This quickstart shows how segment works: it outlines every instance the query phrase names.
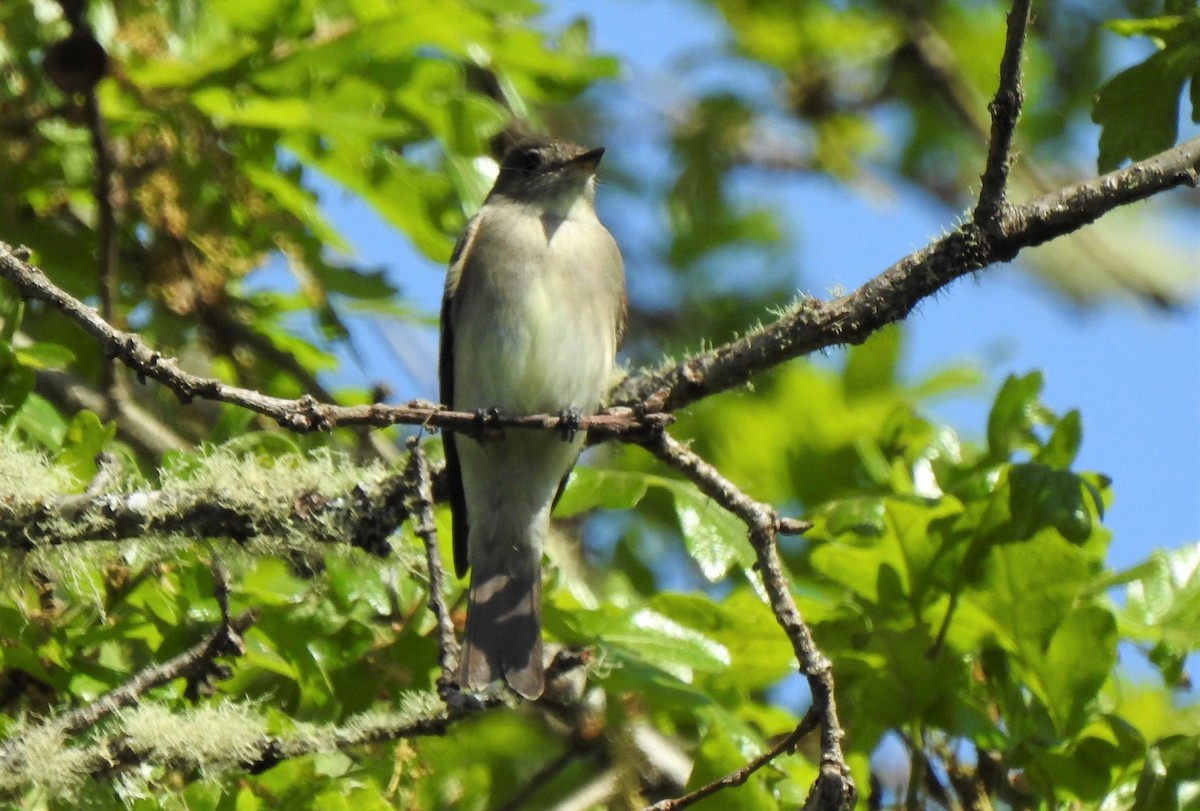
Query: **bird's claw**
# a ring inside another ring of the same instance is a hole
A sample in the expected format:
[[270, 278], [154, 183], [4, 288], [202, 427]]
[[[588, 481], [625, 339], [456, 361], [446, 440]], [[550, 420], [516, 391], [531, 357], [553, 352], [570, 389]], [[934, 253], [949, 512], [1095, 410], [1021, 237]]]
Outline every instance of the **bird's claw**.
[[559, 429], [565, 442], [573, 442], [581, 426], [581, 415], [578, 410], [572, 408], [559, 411]]
[[504, 438], [504, 428], [501, 422], [501, 415], [497, 407], [492, 407], [487, 409], [480, 408], [475, 410], [474, 416], [478, 431], [478, 441], [483, 442]]

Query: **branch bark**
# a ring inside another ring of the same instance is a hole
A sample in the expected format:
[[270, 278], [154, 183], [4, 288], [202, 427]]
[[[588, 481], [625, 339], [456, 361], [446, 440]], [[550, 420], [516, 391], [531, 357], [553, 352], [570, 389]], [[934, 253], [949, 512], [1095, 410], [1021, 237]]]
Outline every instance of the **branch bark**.
[[393, 406], [379, 404], [343, 406], [322, 402], [309, 395], [294, 399], [279, 398], [184, 371], [174, 360], [149, 346], [138, 334], [116, 329], [91, 308], [54, 284], [42, 270], [28, 262], [29, 251], [0, 242], [0, 277], [9, 282], [25, 300], [43, 301], [66, 315], [94, 339], [106, 355], [119, 359], [135, 373], [141, 383], [152, 378], [171, 390], [184, 405], [198, 398], [228, 403], [274, 419], [282, 427], [300, 434], [352, 426], [388, 427], [399, 423], [446, 429], [473, 436], [501, 427], [568, 431], [578, 429], [601, 436], [632, 439], [654, 433], [673, 420], [652, 402], [637, 404], [637, 408], [619, 407], [577, 420], [559, 415], [514, 415], [453, 412], [426, 401], [416, 400]]
[[242, 543], [265, 537], [288, 538], [318, 544], [349, 544], [381, 557], [391, 551], [387, 538], [409, 515], [404, 501], [411, 485], [405, 473], [398, 473], [367, 489], [360, 485], [334, 498], [310, 491], [289, 492], [279, 503], [231, 503], [217, 494], [147, 490], [128, 492], [98, 492], [66, 497], [51, 501], [34, 500], [22, 501], [12, 497], [0, 500], [0, 549], [28, 551], [42, 546], [99, 541], [122, 541], [154, 535], [196, 540], [220, 538]]
[[1031, 0], [1016, 0], [1009, 12], [1005, 50], [1001, 61], [999, 85], [994, 99], [989, 106], [991, 117], [991, 129], [986, 167], [981, 179], [982, 185], [973, 219], [980, 228], [987, 229], [998, 221], [1007, 206], [1006, 196], [1009, 170], [1012, 162], [1012, 149], [1013, 137], [1024, 99], [1024, 92], [1021, 79], [1021, 60], [1030, 14]]
[[1011, 261], [1022, 251], [1083, 227], [1115, 209], [1180, 186], [1196, 187], [1200, 166], [1200, 137], [1116, 171], [1039, 197], [1023, 205], [1008, 208], [986, 232], [972, 221], [905, 257], [848, 295], [827, 301], [804, 297], [779, 319], [736, 340], [657, 370], [636, 374], [619, 383], [611, 400], [618, 405], [635, 405], [653, 396], [661, 399], [663, 411], [673, 412], [706, 396], [739, 387], [758, 374], [794, 358], [842, 344], [859, 344], [881, 327], [903, 320], [917, 304], [964, 276], [994, 264]]
[[[1200, 170], [1200, 138], [1196, 138], [1144, 160], [1086, 182], [1075, 184], [1002, 211], [986, 230], [973, 221], [905, 257], [850, 294], [829, 301], [803, 297], [779, 319], [736, 340], [663, 368], [627, 377], [613, 390], [614, 406], [595, 416], [584, 418], [579, 426], [597, 435], [632, 440], [661, 430], [670, 420], [667, 415], [706, 396], [741, 386], [758, 374], [794, 358], [837, 345], [860, 343], [880, 328], [904, 319], [919, 302], [943, 289], [957, 279], [994, 264], [1012, 261], [1021, 251], [1083, 228], [1114, 209], [1180, 186], [1196, 187]], [[24, 299], [43, 301], [60, 310], [95, 339], [103, 351], [121, 360], [143, 380], [150, 377], [169, 387], [184, 404], [199, 397], [229, 403], [270, 417], [283, 427], [301, 433], [338, 427], [416, 424], [474, 434], [486, 429], [479, 415], [447, 411], [421, 400], [401, 405], [334, 406], [306, 396], [293, 400], [273, 397], [182, 371], [174, 360], [149, 347], [137, 334], [117, 330], [90, 308], [53, 284], [41, 270], [27, 262], [28, 252], [0, 242], [0, 277], [12, 284]], [[499, 415], [487, 423], [514, 428], [569, 429], [573, 423], [557, 415]]]
[[433, 515], [434, 501], [431, 475], [428, 461], [418, 441], [414, 439], [410, 443], [410, 456], [405, 472], [408, 485], [408, 513], [414, 517], [413, 531], [422, 541], [425, 548], [429, 595], [429, 608], [435, 617], [438, 635], [438, 653], [439, 675], [436, 683], [439, 695], [445, 702], [457, 688], [456, 672], [459, 650], [445, 597], [444, 574], [441, 564], [435, 520]]
[[[843, 734], [836, 708], [831, 664], [819, 651], [790, 592], [789, 582], [778, 554], [776, 539], [785, 525], [774, 509], [748, 497], [714, 467], [665, 433], [642, 444], [648, 451], [695, 483], [701, 490], [735, 515], [747, 525], [751, 544], [757, 556], [757, 566], [775, 618], [791, 643], [801, 671], [807, 678], [812, 698], [810, 713], [819, 723], [821, 731], [821, 754], [820, 773], [810, 792], [805, 808], [814, 811], [835, 811], [855, 805], [856, 791], [841, 746]], [[754, 770], [769, 762], [770, 757], [739, 778], [722, 778], [722, 786], [740, 784]], [[808, 719], [806, 715], [794, 734], [797, 741], [803, 736]], [[786, 526], [792, 530], [806, 528], [790, 523]], [[771, 758], [785, 751], [779, 748]]]

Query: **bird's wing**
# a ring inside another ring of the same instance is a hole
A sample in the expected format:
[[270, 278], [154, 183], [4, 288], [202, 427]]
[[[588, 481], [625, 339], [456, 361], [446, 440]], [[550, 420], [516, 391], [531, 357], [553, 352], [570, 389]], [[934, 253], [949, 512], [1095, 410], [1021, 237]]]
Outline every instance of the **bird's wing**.
[[[441, 313], [441, 327], [439, 351], [439, 395], [441, 404], [454, 409], [454, 360], [453, 356], [455, 312], [453, 306], [453, 298], [461, 278], [464, 265], [478, 230], [479, 218], [474, 216], [468, 223], [454, 248], [450, 262], [445, 285]], [[469, 567], [467, 547], [469, 524], [455, 437], [452, 432], [442, 431], [446, 461], [445, 472], [452, 519], [452, 546], [456, 575], [461, 578], [465, 575]]]

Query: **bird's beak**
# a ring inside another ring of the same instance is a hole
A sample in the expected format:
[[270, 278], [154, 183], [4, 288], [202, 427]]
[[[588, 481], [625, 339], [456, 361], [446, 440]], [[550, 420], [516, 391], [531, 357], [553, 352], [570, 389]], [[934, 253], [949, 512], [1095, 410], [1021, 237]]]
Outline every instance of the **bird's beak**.
[[593, 172], [596, 170], [605, 151], [604, 147], [598, 147], [575, 157], [566, 162], [568, 166], [577, 167]]

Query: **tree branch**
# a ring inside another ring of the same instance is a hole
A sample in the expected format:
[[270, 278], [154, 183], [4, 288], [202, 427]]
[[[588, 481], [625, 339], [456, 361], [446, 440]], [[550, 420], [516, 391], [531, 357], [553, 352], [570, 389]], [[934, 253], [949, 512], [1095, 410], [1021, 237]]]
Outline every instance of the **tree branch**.
[[974, 215], [974, 223], [984, 229], [995, 224], [1006, 206], [1006, 194], [1009, 169], [1012, 162], [1012, 144], [1014, 132], [1024, 99], [1024, 93], [1021, 77], [1021, 60], [1030, 13], [1031, 0], [1016, 0], [1007, 17], [1007, 33], [1004, 53], [1001, 61], [999, 83], [994, 100], [988, 107], [991, 117], [991, 130], [986, 167], [981, 179], [982, 185]]
[[810, 710], [794, 731], [785, 737], [764, 753], [749, 761], [740, 768], [721, 777], [681, 797], [661, 801], [645, 808], [643, 811], [677, 811], [690, 805], [723, 789], [743, 785], [751, 775], [783, 754], [791, 753], [805, 736], [818, 725], [817, 716]]
[[[395, 741], [408, 738], [441, 735], [445, 733], [451, 721], [462, 715], [452, 715], [443, 708], [414, 716], [409, 714], [365, 714], [340, 725], [331, 725], [294, 736], [263, 735], [251, 741], [239, 740], [236, 745], [241, 756], [237, 762], [228, 764], [250, 774], [259, 774], [284, 761], [308, 755], [365, 745]], [[196, 752], [162, 751], [151, 741], [131, 741], [123, 732], [102, 737], [96, 744], [80, 750], [83, 755], [80, 759], [89, 764], [88, 776], [96, 780], [110, 779], [115, 773], [140, 765], [163, 765], [178, 768], [213, 767]], [[186, 724], [188, 720], [186, 715], [180, 715], [180, 724]]]
[[[1179, 186], [1195, 186], [1200, 168], [1200, 137], [1088, 182], [1075, 184], [1003, 211], [986, 231], [971, 222], [904, 258], [849, 295], [827, 301], [804, 297], [778, 320], [739, 339], [662, 369], [627, 377], [613, 392], [614, 407], [582, 420], [581, 427], [594, 434], [631, 440], [659, 431], [669, 422], [668, 414], [705, 396], [740, 386], [759, 373], [794, 358], [836, 345], [860, 343], [879, 328], [903, 319], [920, 302], [965, 275], [996, 263], [1011, 261], [1022, 250], [1075, 231], [1116, 208]], [[0, 274], [27, 299], [44, 301], [64, 313], [94, 338], [105, 352], [122, 360], [142, 379], [150, 377], [169, 387], [184, 404], [198, 397], [230, 403], [270, 417], [289, 430], [305, 432], [355, 425], [383, 427], [405, 422], [478, 435], [484, 428], [478, 415], [447, 411], [419, 400], [403, 405], [333, 406], [307, 396], [290, 401], [183, 372], [173, 360], [150, 348], [135, 334], [117, 330], [85, 305], [51, 283], [42, 271], [26, 262], [29, 252], [0, 243]], [[490, 424], [516, 428], [566, 429], [571, 425], [558, 415], [500, 415]]]
[[[831, 664], [819, 651], [795, 604], [777, 549], [776, 541], [781, 528], [780, 516], [770, 507], [755, 501], [743, 493], [713, 466], [664, 433], [640, 444], [665, 463], [682, 473], [705, 493], [742, 520], [749, 529], [749, 539], [757, 557], [757, 566], [775, 618], [790, 641], [801, 671], [806, 676], [812, 697], [811, 713], [819, 721], [821, 729], [821, 756], [820, 773], [810, 792], [805, 808], [814, 811], [830, 811], [853, 807], [857, 793], [841, 748], [843, 735], [836, 709]], [[797, 529], [804, 525], [789, 524], [788, 528]], [[802, 722], [797, 733], [806, 725]]]
[[436, 682], [438, 693], [444, 701], [448, 700], [451, 692], [457, 691], [456, 667], [459, 654], [453, 626], [445, 598], [443, 573], [433, 512], [434, 503], [431, 476], [428, 461], [418, 440], [415, 438], [409, 442], [410, 455], [405, 474], [409, 487], [408, 512], [414, 517], [413, 531], [424, 543], [429, 583], [429, 607], [436, 620], [438, 636], [438, 660], [440, 672]]
[[0, 499], [0, 549], [28, 551], [43, 546], [85, 542], [130, 540], [150, 535], [177, 536], [193, 540], [219, 538], [245, 543], [259, 537], [285, 537], [320, 544], [349, 544], [379, 556], [391, 551], [386, 539], [408, 516], [405, 500], [410, 484], [405, 474], [396, 473], [369, 487], [358, 484], [349, 492], [332, 497], [310, 490], [281, 492], [278, 502], [235, 503], [217, 494], [166, 489], [67, 496], [53, 501]]
[[123, 708], [137, 704], [142, 696], [153, 688], [179, 678], [187, 678], [190, 683], [197, 683], [211, 677], [217, 657], [245, 652], [240, 635], [255, 622], [258, 613], [252, 609], [233, 619], [229, 616], [227, 575], [219, 560], [213, 562], [214, 596], [220, 607], [222, 619], [217, 628], [202, 641], [164, 663], [148, 667], [137, 673], [124, 684], [106, 693], [88, 704], [44, 723], [5, 743], [0, 750], [0, 773], [20, 771], [22, 765], [28, 768], [31, 764], [19, 762], [24, 759], [27, 741], [43, 736], [46, 730], [52, 730], [56, 736], [63, 737], [79, 733], [94, 726], [102, 719]]
[[739, 339], [662, 368], [627, 377], [612, 394], [616, 404], [636, 404], [654, 395], [661, 399], [663, 411], [673, 412], [706, 396], [743, 385], [755, 375], [791, 359], [840, 344], [859, 344], [881, 327], [904, 319], [918, 303], [961, 277], [995, 263], [1011, 261], [1022, 249], [1039, 245], [1089, 224], [1116, 208], [1179, 186], [1196, 186], [1200, 163], [1200, 138], [1195, 138], [1147, 159], [1086, 182], [1075, 184], [1006, 210], [987, 233], [971, 222], [904, 258], [850, 294], [828, 301], [804, 297], [778, 320]]
[[43, 271], [27, 262], [29, 251], [0, 242], [0, 278], [7, 280], [25, 299], [45, 302], [62, 312], [92, 337], [106, 354], [118, 358], [136, 373], [141, 382], [150, 377], [169, 388], [185, 405], [198, 398], [228, 403], [270, 417], [286, 429], [301, 433], [351, 426], [388, 427], [399, 423], [446, 429], [469, 435], [479, 435], [497, 427], [560, 430], [579, 428], [598, 435], [633, 439], [659, 430], [673, 420], [651, 402], [632, 407], [609, 408], [597, 415], [584, 417], [577, 422], [561, 415], [486, 415], [446, 410], [427, 401], [415, 400], [403, 405], [336, 406], [307, 395], [297, 399], [278, 398], [183, 371], [174, 360], [149, 347], [137, 334], [116, 329], [92, 309], [52, 283]]

